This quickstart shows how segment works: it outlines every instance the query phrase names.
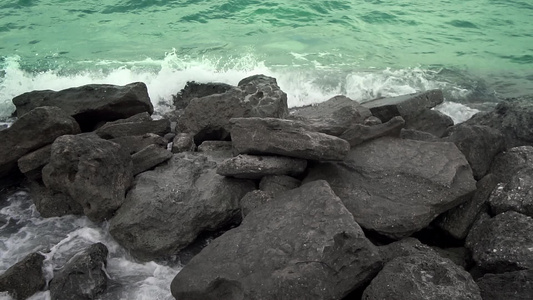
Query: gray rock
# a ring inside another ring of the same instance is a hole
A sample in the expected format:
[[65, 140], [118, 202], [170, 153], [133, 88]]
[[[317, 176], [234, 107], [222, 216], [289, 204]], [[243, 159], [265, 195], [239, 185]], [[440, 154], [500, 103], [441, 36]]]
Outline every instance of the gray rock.
[[408, 115], [405, 120], [405, 128], [408, 129], [417, 130], [430, 133], [438, 137], [442, 137], [445, 133], [449, 127], [454, 125], [452, 118], [446, 115], [439, 111], [430, 109], [423, 109], [420, 113], [412, 115]]
[[419, 115], [424, 110], [433, 108], [444, 101], [443, 95], [441, 90], [431, 90], [423, 92], [388, 98], [380, 98], [362, 103], [363, 106], [369, 108], [374, 116], [378, 117], [382, 122], [386, 122], [396, 116], [402, 116], [406, 121], [411, 116]]
[[533, 270], [525, 270], [521, 271], [517, 271], [499, 274], [487, 274], [476, 281], [480, 289], [483, 300], [528, 300], [533, 299]]
[[151, 169], [160, 164], [168, 160], [173, 156], [171, 152], [156, 145], [153, 144], [148, 146], [140, 151], [132, 155], [131, 157], [133, 164], [133, 175], [136, 175], [147, 170]]
[[206, 247], [185, 266], [172, 281], [171, 290], [175, 299], [340, 299], [370, 280], [381, 267], [381, 260], [375, 247], [365, 237], [361, 229], [339, 199], [333, 192], [325, 181], [315, 181], [285, 193], [254, 210], [245, 218], [240, 226], [225, 233]]
[[31, 181], [29, 185], [31, 197], [40, 215], [44, 218], [65, 216], [66, 215], [83, 215], [83, 207], [68, 195], [58, 191], [54, 191], [48, 188], [36, 181]]
[[454, 300], [461, 299], [468, 300], [477, 299], [481, 300], [480, 292], [478, 287], [469, 273], [448, 259], [442, 258], [435, 253], [429, 252], [399, 257], [385, 264], [385, 266], [364, 291], [362, 299], [374, 299], [378, 300], [387, 299], [403, 299], [438, 300], [447, 299]]
[[217, 165], [222, 159], [199, 153], [180, 153], [174, 155], [166, 164], [158, 167], [154, 170], [145, 172], [136, 177], [134, 186], [127, 195], [127, 200], [124, 204], [116, 213], [110, 223], [110, 234], [135, 257], [142, 260], [148, 260], [167, 257], [175, 254], [195, 240], [201, 232], [209, 230], [216, 230], [226, 225], [239, 215], [239, 201], [246, 193], [255, 189], [255, 184], [251, 181], [227, 178], [216, 174]]
[[[163, 137], [165, 134], [170, 132], [170, 121], [166, 119], [156, 120], [137, 120], [133, 117], [128, 119], [115, 121], [106, 123], [95, 131], [97, 135], [105, 139], [112, 139], [127, 136], [137, 136], [152, 133]], [[149, 116], [146, 112], [145, 114]]]
[[173, 142], [172, 149], [172, 153], [189, 152], [195, 151], [196, 147], [193, 135], [189, 133], [179, 133], [174, 137]]
[[488, 200], [491, 210], [494, 215], [509, 211], [514, 211], [528, 216], [533, 217], [533, 168], [522, 168], [513, 175], [508, 183], [500, 183], [494, 190]]
[[69, 260], [63, 268], [54, 272], [54, 277], [50, 283], [50, 291], [51, 299], [56, 300], [67, 300], [90, 299], [94, 299], [105, 291], [107, 287], [107, 275], [105, 269], [107, 262], [108, 249], [103, 243], [97, 243], [92, 245], [84, 251], [77, 254]]
[[380, 254], [385, 264], [399, 257], [403, 257], [421, 254], [428, 253], [433, 253], [432, 248], [420, 242], [417, 238], [408, 237], [383, 246], [378, 247]]
[[73, 116], [80, 125], [82, 131], [92, 131], [98, 123], [104, 121], [113, 121], [119, 119], [127, 118], [136, 114], [144, 112], [153, 113], [153, 109], [145, 83], [137, 82], [123, 86], [119, 86], [103, 84], [93, 84], [56, 91], [47, 90], [27, 92], [12, 99], [16, 107], [16, 115], [20, 117], [35, 108], [45, 106], [55, 106], [60, 108], [65, 111], [67, 115]]
[[239, 154], [272, 154], [314, 160], [343, 160], [350, 148], [349, 143], [343, 139], [317, 132], [312, 131], [303, 123], [298, 121], [286, 120], [271, 118], [234, 118], [230, 122], [232, 126], [231, 133], [234, 153]]
[[448, 248], [432, 247], [432, 249], [436, 251], [439, 256], [446, 258], [452, 261], [452, 262], [466, 270], [468, 270], [471, 264], [472, 264], [470, 251], [464, 247], [454, 247]]
[[339, 136], [341, 138], [349, 142], [350, 146], [354, 147], [365, 142], [382, 137], [389, 136], [395, 137], [399, 137], [402, 129], [405, 123], [402, 117], [398, 116], [399, 117], [394, 117], [385, 123], [369, 126], [361, 124], [354, 124], [348, 129]]
[[43, 168], [43, 181], [47, 187], [54, 191], [62, 192], [81, 204], [87, 217], [93, 221], [98, 222], [109, 219], [124, 201], [126, 190], [130, 187], [132, 180], [132, 164], [131, 157], [117, 144], [100, 138], [94, 134], [83, 134], [79, 135], [68, 135], [57, 138], [52, 145], [50, 163]]
[[301, 181], [297, 179], [290, 176], [284, 175], [271, 175], [267, 176], [264, 176], [261, 180], [259, 184], [259, 189], [266, 192], [270, 192], [274, 195], [278, 195], [278, 194], [298, 187], [301, 185]]
[[193, 98], [200, 98], [215, 94], [222, 94], [235, 87], [230, 85], [222, 83], [200, 83], [193, 81], [191, 82], [187, 82], [185, 86], [177, 95], [173, 96], [173, 103], [176, 109], [185, 109]]
[[45, 258], [44, 256], [38, 253], [31, 253], [23, 259], [12, 266], [0, 275], [0, 292], [4, 292], [7, 291], [11, 297], [18, 300], [22, 300], [26, 299], [44, 288], [46, 284], [46, 280], [43, 271], [43, 262]]
[[7, 129], [0, 131], [0, 171], [0, 178], [8, 175], [18, 170], [17, 161], [23, 156], [42, 147], [52, 143], [58, 137], [62, 135], [79, 133], [80, 129], [76, 121], [60, 109], [56, 107], [40, 107], [29, 112], [14, 122], [12, 126]]
[[430, 133], [417, 130], [403, 128], [400, 133], [400, 137], [404, 139], [408, 139], [415, 140], [430, 142], [437, 142], [441, 141], [440, 138]]
[[307, 165], [307, 161], [302, 159], [278, 156], [266, 156], [244, 155], [240, 155], [226, 160], [217, 167], [217, 174], [238, 178], [249, 179], [259, 179], [268, 175], [289, 175], [296, 176], [301, 174], [304, 172]]
[[274, 197], [273, 193], [259, 190], [255, 190], [248, 193], [240, 200], [241, 214], [243, 220], [250, 212], [269, 201]]
[[504, 137], [498, 130], [485, 126], [463, 124], [459, 124], [452, 127], [447, 131], [443, 140], [446, 141], [455, 143], [459, 149], [464, 153], [466, 158], [470, 164], [475, 178], [480, 179], [489, 171], [491, 164], [495, 156], [504, 150]]
[[495, 157], [491, 166], [490, 172], [499, 178], [500, 181], [505, 183], [509, 182], [512, 178], [520, 169], [525, 168], [533, 168], [533, 146], [522, 146], [509, 149]]
[[216, 152], [214, 151], [231, 152], [232, 150], [232, 142], [230, 141], [203, 141], [198, 147], [198, 152]]
[[34, 179], [40, 179], [42, 176], [42, 169], [45, 165], [49, 163], [51, 147], [51, 144], [45, 146], [27, 154], [21, 157], [18, 161], [18, 165], [19, 169], [27, 178]]
[[461, 240], [465, 238], [480, 212], [487, 208], [487, 201], [491, 193], [498, 183], [497, 177], [491, 174], [489, 174], [476, 183], [477, 189], [473, 197], [462, 204], [443, 213], [434, 223], [443, 230], [455, 238]]
[[113, 139], [109, 140], [115, 143], [120, 145], [124, 150], [131, 155], [145, 148], [150, 145], [156, 145], [161, 148], [166, 149], [167, 143], [161, 136], [154, 134], [148, 133], [150, 134], [146, 134], [139, 136], [126, 136]]
[[199, 98], [193, 98], [185, 109], [183, 115], [178, 122], [178, 130], [181, 132], [189, 132], [195, 134], [195, 143], [199, 145], [202, 141], [209, 140], [228, 140], [230, 129], [229, 121], [231, 118], [246, 117], [266, 117], [283, 118], [288, 115], [287, 98], [286, 94], [279, 88], [274, 78], [261, 75], [257, 75], [243, 79], [239, 84], [239, 86], [229, 90], [222, 94], [214, 94]]
[[303, 180], [305, 182], [321, 179], [328, 181], [335, 192], [342, 200], [355, 219], [362, 227], [395, 239], [403, 238], [425, 227], [440, 214], [466, 201], [475, 189], [475, 184], [470, 167], [464, 156], [453, 143], [433, 143], [387, 137], [368, 142], [352, 149], [343, 162], [320, 163], [308, 168], [308, 177]]
[[473, 258], [479, 268], [485, 272], [498, 273], [527, 269], [533, 269], [533, 236], [531, 233], [533, 230], [533, 218], [512, 211], [500, 214], [492, 218], [483, 217], [474, 225], [466, 239], [465, 246], [472, 251]]

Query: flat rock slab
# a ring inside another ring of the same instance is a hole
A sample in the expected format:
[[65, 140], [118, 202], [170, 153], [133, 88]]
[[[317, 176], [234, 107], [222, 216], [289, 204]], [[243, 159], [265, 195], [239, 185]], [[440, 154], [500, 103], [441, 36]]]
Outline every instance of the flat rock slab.
[[245, 155], [239, 155], [230, 159], [226, 160], [218, 166], [217, 173], [224, 176], [228, 176], [237, 178], [252, 179], [259, 179], [268, 175], [290, 175], [294, 176], [299, 175], [304, 172], [307, 165], [307, 161], [302, 159], [278, 156], [267, 156]]
[[351, 147], [348, 142], [340, 138], [313, 131], [304, 123], [299, 121], [286, 120], [273, 118], [236, 118], [229, 120], [232, 126], [231, 135], [234, 152], [237, 154], [272, 154], [314, 160], [343, 160]]
[[520, 300], [526, 300], [533, 299], [533, 270], [524, 270], [522, 271], [518, 271], [499, 274], [487, 274], [476, 281], [480, 289], [483, 300], [500, 300], [504, 299], [509, 300], [513, 299]]
[[112, 139], [125, 136], [135, 136], [142, 135], [150, 133], [156, 134], [160, 136], [164, 136], [165, 134], [170, 132], [170, 121], [166, 119], [160, 119], [162, 120], [137, 121], [125, 122], [121, 120], [106, 123], [95, 131], [96, 134], [105, 139]]
[[323, 179], [329, 182], [332, 188], [362, 227], [396, 239], [404, 238], [425, 227], [441, 213], [464, 202], [476, 188], [470, 167], [464, 156], [453, 143], [434, 143], [386, 137], [368, 142], [351, 150], [343, 162], [335, 162], [321, 163], [309, 168], [309, 173], [304, 182]]
[[367, 141], [387, 136], [399, 137], [402, 129], [405, 123], [404, 118], [397, 116], [384, 123], [372, 125], [356, 124], [351, 125], [347, 130], [342, 133], [339, 137], [349, 142], [350, 146], [354, 147]]
[[148, 146], [153, 144], [165, 149], [167, 148], [167, 142], [161, 136], [154, 134], [148, 133], [150, 134], [146, 134], [139, 136], [126, 136], [113, 139], [109, 140], [120, 145], [126, 152], [130, 154], [130, 155], [140, 151]]
[[225, 233], [206, 247], [186, 265], [174, 279], [171, 285], [171, 290], [174, 297], [181, 300], [192, 299], [340, 299], [372, 278], [381, 266], [381, 261], [375, 247], [365, 237], [361, 229], [339, 199], [333, 192], [325, 181], [315, 181], [281, 195], [254, 210], [245, 218], [240, 226]]
[[176, 254], [195, 240], [198, 235], [204, 231], [217, 230], [232, 221], [235, 217], [240, 215], [239, 201], [246, 193], [256, 189], [253, 181], [229, 178], [216, 174], [217, 164], [228, 157], [221, 158], [199, 153], [180, 153], [174, 155], [167, 163], [158, 167], [154, 170], [141, 173], [136, 177], [134, 186], [129, 192], [125, 203], [116, 213], [110, 223], [110, 234], [135, 257], [142, 260], [149, 260], [168, 257]]
[[173, 156], [171, 152], [156, 145], [152, 144], [131, 156], [133, 164], [133, 175], [136, 175], [147, 170], [151, 169], [164, 162], [168, 160]]

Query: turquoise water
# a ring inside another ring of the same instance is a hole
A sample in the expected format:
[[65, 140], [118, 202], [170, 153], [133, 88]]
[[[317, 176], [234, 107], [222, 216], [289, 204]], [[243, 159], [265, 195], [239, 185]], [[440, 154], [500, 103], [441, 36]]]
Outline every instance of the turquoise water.
[[360, 102], [374, 97], [401, 94], [433, 88], [443, 88], [448, 101], [466, 104], [472, 107], [504, 97], [533, 93], [533, 3], [529, 0], [414, 0], [318, 1], [314, 0], [230, 1], [198, 0], [194, 1], [132, 0], [79, 1], [59, 0], [40, 1], [34, 0], [2, 1], [0, 5], [0, 118], [6, 118], [13, 110], [11, 98], [23, 92], [35, 89], [60, 89], [83, 84], [104, 82], [122, 84], [138, 80], [147, 82], [152, 101], [167, 106], [174, 92], [179, 91], [188, 80], [224, 82], [234, 84], [244, 77], [256, 73], [264, 73], [276, 77], [282, 89], [288, 93], [291, 106], [323, 101], [336, 94], [344, 94]]

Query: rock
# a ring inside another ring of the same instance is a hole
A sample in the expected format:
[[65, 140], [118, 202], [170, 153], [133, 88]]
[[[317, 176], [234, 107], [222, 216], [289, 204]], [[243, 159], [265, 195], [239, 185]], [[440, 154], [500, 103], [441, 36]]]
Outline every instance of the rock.
[[105, 269], [107, 262], [108, 249], [103, 243], [97, 243], [92, 245], [87, 249], [71, 258], [63, 268], [54, 272], [54, 277], [50, 283], [50, 291], [51, 299], [63, 300], [76, 299], [97, 299], [95, 298], [107, 289], [107, 275]]
[[240, 217], [239, 208], [239, 201], [246, 193], [255, 189], [255, 184], [251, 181], [227, 178], [216, 174], [217, 165], [222, 159], [199, 153], [180, 153], [174, 155], [166, 164], [158, 167], [154, 170], [145, 172], [136, 177], [134, 186], [127, 195], [127, 200], [124, 204], [116, 213], [110, 224], [110, 234], [135, 257], [142, 260], [148, 260], [167, 257], [173, 255], [194, 241], [198, 235], [204, 231], [211, 231], [216, 230], [226, 225], [236, 217]]
[[41, 175], [42, 169], [45, 165], [49, 163], [51, 147], [51, 144], [49, 144], [25, 155], [21, 157], [18, 161], [18, 165], [19, 169], [27, 178], [34, 179], [39, 179], [43, 176]]
[[376, 125], [369, 126], [361, 124], [354, 124], [348, 129], [339, 136], [341, 138], [349, 142], [350, 146], [354, 147], [367, 141], [375, 139], [386, 136], [399, 137], [401, 130], [404, 126], [405, 122], [402, 117], [394, 117], [385, 123]]
[[[95, 131], [97, 135], [105, 139], [110, 139], [127, 136], [137, 136], [152, 133], [163, 137], [165, 134], [170, 132], [170, 121], [166, 119], [156, 120], [148, 119], [150, 120], [142, 120], [138, 121], [134, 117], [130, 118], [106, 123]], [[144, 113], [142, 114], [149, 117], [148, 113]]]
[[499, 178], [500, 181], [505, 183], [511, 181], [512, 177], [522, 168], [533, 168], [533, 146], [522, 146], [518, 147], [512, 148], [501, 153], [495, 157], [491, 166], [490, 172]]
[[508, 149], [519, 146], [533, 145], [533, 96], [527, 96], [519, 98], [507, 99], [498, 103], [494, 110], [487, 112], [478, 113], [464, 123], [471, 125], [484, 125], [499, 130], [503, 135], [505, 139], [505, 147]]
[[423, 141], [430, 142], [436, 142], [440, 141], [440, 138], [430, 133], [411, 129], [407, 129], [403, 128], [400, 133], [400, 137], [403, 139], [407, 139]]
[[166, 149], [167, 143], [161, 136], [154, 134], [148, 133], [150, 134], [145, 134], [141, 136], [127, 136], [111, 139], [110, 141], [120, 145], [124, 150], [131, 155], [145, 148], [150, 145], [156, 145], [161, 148]]
[[445, 133], [449, 127], [454, 125], [452, 118], [446, 115], [439, 111], [431, 109], [425, 109], [418, 113], [419, 114], [409, 115], [405, 120], [405, 128], [408, 129], [417, 130], [430, 133], [438, 137], [442, 137]]
[[172, 153], [188, 152], [192, 152], [195, 151], [196, 147], [194, 140], [193, 135], [188, 133], [179, 133], [174, 137], [172, 149]]
[[299, 175], [304, 172], [307, 165], [307, 161], [302, 159], [278, 156], [266, 156], [244, 155], [240, 155], [226, 160], [217, 167], [217, 174], [238, 178], [249, 179], [260, 179], [265, 176], [270, 175], [290, 175], [294, 176]]
[[466, 158], [470, 164], [475, 178], [480, 179], [489, 171], [491, 164], [495, 156], [504, 150], [504, 138], [500, 131], [486, 126], [482, 126], [462, 124], [458, 124], [458, 125], [451, 127], [446, 133], [442, 140], [455, 143], [459, 149], [464, 153]]
[[232, 125], [231, 134], [234, 152], [237, 154], [272, 154], [314, 160], [343, 160], [350, 148], [349, 143], [343, 139], [317, 132], [312, 131], [303, 123], [298, 121], [286, 120], [271, 118], [236, 118], [229, 121]]
[[222, 94], [234, 88], [233, 86], [227, 84], [221, 83], [198, 83], [194, 81], [189, 81], [181, 91], [177, 95], [173, 96], [173, 103], [176, 109], [185, 109], [193, 98], [200, 98], [215, 94]]
[[43, 168], [43, 181], [49, 189], [68, 195], [83, 207], [85, 215], [95, 222], [100, 222], [110, 218], [117, 209], [121, 206], [124, 201], [126, 190], [130, 187], [132, 180], [132, 164], [131, 157], [117, 144], [100, 138], [94, 134], [82, 134], [80, 135], [68, 135], [57, 138], [52, 145], [50, 163]]
[[342, 95], [338, 95], [324, 102], [313, 105], [297, 108], [291, 110], [291, 118], [302, 121], [310, 126], [315, 131], [335, 136], [339, 136], [350, 127], [354, 124], [363, 124], [365, 120], [372, 115], [369, 109], [362, 106], [356, 101]]
[[199, 98], [193, 98], [185, 109], [182, 118], [179, 119], [178, 128], [179, 132], [189, 132], [195, 135], [195, 143], [199, 145], [202, 141], [209, 140], [225, 140], [229, 139], [230, 126], [229, 121], [232, 118], [245, 117], [264, 117], [283, 118], [288, 115], [287, 98], [286, 94], [279, 88], [274, 78], [261, 75], [257, 75], [243, 79], [239, 84], [239, 86], [231, 89], [222, 94], [214, 94]]
[[340, 299], [370, 280], [381, 267], [381, 260], [375, 247], [365, 237], [361, 229], [339, 199], [333, 192], [325, 181], [315, 181], [285, 193], [252, 211], [237, 228], [228, 231], [208, 245], [183, 268], [173, 280], [171, 286], [172, 295], [177, 299]]
[[466, 270], [468, 270], [472, 263], [471, 258], [470, 252], [467, 248], [463, 247], [454, 247], [448, 248], [432, 247], [432, 249], [436, 251], [441, 257], [449, 259], [454, 263], [459, 266]]
[[406, 121], [411, 116], [419, 115], [422, 111], [433, 108], [444, 101], [443, 95], [441, 90], [430, 90], [428, 91], [389, 98], [380, 98], [362, 103], [362, 106], [369, 108], [374, 116], [378, 117], [382, 122], [386, 122], [396, 116], [402, 116]]
[[21, 300], [26, 299], [44, 288], [46, 284], [46, 280], [42, 270], [45, 257], [38, 253], [31, 253], [4, 272], [0, 277], [0, 292], [4, 292], [7, 291], [14, 299]]
[[231, 152], [232, 150], [232, 142], [230, 141], [205, 141], [199, 146], [198, 147], [198, 152], [212, 152], [216, 151]]
[[147, 170], [151, 169], [160, 164], [168, 160], [173, 156], [171, 152], [156, 145], [151, 144], [142, 150], [132, 155], [131, 157], [133, 164], [133, 175], [136, 175]]
[[166, 134], [163, 137], [163, 138], [167, 144], [173, 142], [173, 141], [176, 136], [176, 134], [171, 132]]
[[480, 289], [483, 300], [499, 300], [503, 299], [510, 300], [528, 300], [533, 298], [533, 270], [524, 270], [520, 271], [517, 271], [499, 274], [487, 274], [476, 281]]
[[55, 106], [60, 108], [69, 115], [75, 118], [84, 132], [93, 130], [98, 123], [104, 121], [113, 121], [119, 119], [127, 118], [136, 114], [144, 112], [153, 113], [153, 109], [145, 83], [137, 82], [123, 86], [119, 86], [103, 84], [93, 84], [56, 91], [46, 90], [27, 92], [12, 99], [16, 107], [16, 115], [20, 117], [35, 108], [45, 106]]
[[378, 247], [380, 254], [385, 264], [399, 257], [403, 257], [421, 254], [428, 253], [433, 253], [433, 250], [428, 246], [420, 242], [417, 238], [408, 237], [398, 241], [382, 246]]
[[532, 218], [513, 211], [500, 214], [492, 218], [483, 218], [474, 225], [467, 238], [465, 244], [472, 252], [473, 258], [479, 268], [485, 272], [498, 273], [528, 269], [533, 269], [533, 236], [531, 233], [533, 229], [533, 220]]
[[497, 177], [491, 174], [489, 174], [476, 183], [477, 190], [471, 199], [458, 206], [447, 211], [440, 216], [435, 222], [436, 225], [453, 237], [460, 240], [465, 238], [480, 212], [487, 208], [487, 201], [491, 193], [498, 183]]
[[453, 143], [434, 143], [386, 137], [368, 142], [352, 149], [343, 162], [320, 163], [308, 168], [308, 175], [303, 182], [307, 182], [322, 179], [328, 181], [335, 192], [342, 200], [357, 222], [364, 228], [374, 231], [391, 238], [398, 239], [405, 237], [425, 227], [440, 214], [466, 201], [475, 189], [475, 184], [470, 167], [464, 156]]
[[29, 185], [31, 197], [35, 205], [42, 218], [57, 217], [68, 215], [83, 215], [84, 211], [82, 206], [68, 195], [58, 191], [54, 191], [44, 186], [43, 184], [36, 181], [31, 181]]
[[298, 187], [301, 185], [301, 181], [295, 178], [285, 175], [267, 175], [269, 176], [264, 176], [261, 180], [259, 184], [259, 189], [266, 192], [270, 192], [274, 195], [278, 195], [278, 194]]
[[528, 216], [533, 218], [533, 168], [524, 168], [519, 170], [513, 175], [508, 183], [500, 183], [493, 191], [488, 200], [492, 213], [496, 215], [509, 211], [514, 211]]
[[250, 212], [269, 201], [274, 197], [273, 193], [259, 190], [255, 190], [248, 193], [240, 200], [241, 214], [243, 220]]
[[23, 156], [42, 147], [52, 143], [58, 137], [62, 135], [79, 133], [80, 129], [75, 120], [67, 115], [60, 109], [56, 107], [40, 107], [29, 112], [14, 122], [12, 126], [7, 129], [0, 131], [0, 171], [0, 178], [9, 175], [10, 173], [17, 172], [17, 161]]
[[379, 273], [365, 290], [362, 299], [413, 299], [428, 300], [432, 299], [436, 300], [447, 299], [453, 300], [462, 299], [466, 300], [477, 299], [481, 300], [480, 292], [478, 287], [469, 273], [448, 259], [442, 258], [432, 252], [399, 257], [385, 264], [384, 268]]

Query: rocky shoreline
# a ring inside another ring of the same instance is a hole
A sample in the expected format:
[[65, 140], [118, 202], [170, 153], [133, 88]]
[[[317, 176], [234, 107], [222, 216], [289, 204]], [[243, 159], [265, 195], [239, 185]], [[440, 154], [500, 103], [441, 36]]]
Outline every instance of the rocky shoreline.
[[[28, 187], [40, 216], [85, 215], [95, 223], [109, 221], [109, 233], [140, 262], [179, 256], [184, 264], [169, 288], [177, 299], [533, 299], [533, 197], [533, 98], [508, 99], [499, 103], [493, 111], [479, 113], [466, 122], [455, 125], [448, 116], [431, 109], [445, 100], [439, 90], [359, 103], [341, 95], [316, 105], [289, 109], [286, 94], [278, 86], [275, 79], [260, 74], [243, 79], [238, 85], [189, 83], [174, 99], [175, 110], [156, 120], [152, 118], [153, 108], [144, 83], [133, 83], [125, 86], [91, 85], [59, 91], [32, 91], [14, 98], [16, 121], [8, 128], [0, 128], [0, 179], [4, 186], [15, 183]], [[0, 275], [0, 291], [6, 291], [16, 299], [25, 299], [41, 289], [49, 289], [52, 299], [93, 299], [106, 292], [107, 247], [99, 242], [74, 257], [47, 282], [42, 272], [43, 253], [32, 253]], [[207, 234], [217, 237], [198, 253], [194, 246]]]

